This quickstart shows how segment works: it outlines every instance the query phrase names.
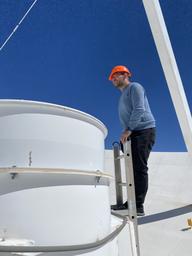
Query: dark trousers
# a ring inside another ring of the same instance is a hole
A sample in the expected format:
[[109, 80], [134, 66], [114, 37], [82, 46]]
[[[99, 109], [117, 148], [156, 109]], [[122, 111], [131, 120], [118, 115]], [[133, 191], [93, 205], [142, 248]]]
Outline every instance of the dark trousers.
[[150, 129], [146, 129], [138, 131], [133, 131], [131, 135], [131, 139], [132, 159], [133, 163], [134, 179], [135, 185], [136, 203], [137, 207], [139, 207], [143, 205], [148, 188], [148, 159], [153, 146], [155, 142], [155, 136], [156, 132], [155, 128], [148, 128]]
[[[153, 146], [155, 142], [156, 130], [155, 128], [148, 128], [150, 129], [146, 129], [138, 131], [133, 131], [131, 135], [131, 141], [132, 157], [134, 176], [135, 188], [136, 204], [137, 208], [142, 207], [148, 188], [148, 159]], [[121, 143], [122, 152], [123, 148]]]

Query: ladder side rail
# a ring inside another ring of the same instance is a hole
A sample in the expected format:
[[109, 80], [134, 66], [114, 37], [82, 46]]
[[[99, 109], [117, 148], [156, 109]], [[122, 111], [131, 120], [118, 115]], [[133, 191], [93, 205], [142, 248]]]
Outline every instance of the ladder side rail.
[[118, 142], [114, 142], [113, 145], [114, 163], [115, 180], [116, 196], [116, 202], [117, 208], [123, 205], [123, 198], [122, 183], [121, 169], [120, 156], [120, 146]]
[[134, 179], [133, 166], [132, 160], [131, 145], [131, 140], [129, 140], [123, 145], [124, 149], [124, 153], [125, 169], [126, 179], [127, 187], [126, 185], [127, 191], [128, 213], [129, 219], [130, 241], [131, 239], [132, 255], [135, 256], [140, 256], [139, 237], [138, 230], [137, 215], [136, 208], [135, 189]]

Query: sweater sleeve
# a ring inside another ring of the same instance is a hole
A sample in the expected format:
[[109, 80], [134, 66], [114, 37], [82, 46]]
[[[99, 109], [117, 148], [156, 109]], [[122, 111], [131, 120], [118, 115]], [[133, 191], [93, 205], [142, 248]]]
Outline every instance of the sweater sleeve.
[[129, 128], [131, 131], [137, 128], [138, 125], [141, 120], [141, 118], [145, 111], [144, 101], [145, 93], [144, 89], [140, 84], [136, 83], [132, 86], [131, 91], [131, 96], [132, 110], [129, 122]]

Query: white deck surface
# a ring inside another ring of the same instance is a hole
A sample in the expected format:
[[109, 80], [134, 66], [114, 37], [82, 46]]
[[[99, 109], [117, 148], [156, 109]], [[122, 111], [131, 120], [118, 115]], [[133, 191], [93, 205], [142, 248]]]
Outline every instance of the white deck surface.
[[[152, 153], [149, 162], [149, 174], [150, 180], [149, 189], [145, 204], [145, 208], [146, 216], [138, 218], [139, 226], [140, 248], [141, 256], [192, 256], [192, 229], [188, 229], [187, 219], [192, 217], [192, 158], [186, 153]], [[130, 243], [128, 227], [119, 235], [118, 243], [119, 247], [119, 256], [127, 256], [131, 255]], [[106, 158], [105, 168], [113, 175], [113, 158], [112, 151], [106, 151]], [[114, 182], [111, 185], [111, 203], [115, 204], [115, 193]], [[126, 194], [124, 190], [124, 197]]]

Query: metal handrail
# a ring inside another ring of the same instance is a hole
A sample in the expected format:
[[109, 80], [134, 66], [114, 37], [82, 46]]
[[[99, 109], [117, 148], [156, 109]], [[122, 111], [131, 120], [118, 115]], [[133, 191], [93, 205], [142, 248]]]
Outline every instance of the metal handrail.
[[68, 256], [70, 252], [70, 255], [75, 255], [83, 253], [87, 253], [93, 251], [94, 251], [102, 247], [117, 237], [118, 235], [123, 229], [126, 225], [128, 220], [127, 217], [121, 217], [123, 220], [121, 225], [108, 235], [102, 239], [95, 242], [86, 244], [78, 245], [57, 246], [0, 246], [0, 252], [7, 253], [14, 253], [18, 252], [23, 253], [43, 253], [60, 252], [67, 253]]
[[98, 170], [94, 171], [90, 170], [83, 170], [73, 169], [55, 168], [42, 168], [24, 167], [0, 167], [0, 174], [2, 173], [19, 174], [23, 174], [27, 173], [34, 174], [64, 174], [79, 175], [92, 176], [97, 177], [101, 177], [106, 178], [113, 179], [113, 176], [108, 174], [108, 173]]

